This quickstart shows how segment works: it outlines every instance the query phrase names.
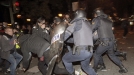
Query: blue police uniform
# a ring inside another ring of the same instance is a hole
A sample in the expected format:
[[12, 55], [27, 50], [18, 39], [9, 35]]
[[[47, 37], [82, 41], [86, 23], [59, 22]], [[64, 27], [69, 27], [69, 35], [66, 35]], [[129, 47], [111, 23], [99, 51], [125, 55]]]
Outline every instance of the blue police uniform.
[[93, 51], [92, 49], [93, 45], [92, 32], [91, 25], [86, 18], [76, 18], [78, 19], [74, 19], [71, 23], [72, 25], [67, 28], [65, 32], [65, 40], [70, 36], [72, 35], [70, 34], [73, 34], [73, 38], [74, 46], [73, 50], [69, 50], [69, 52], [65, 53], [65, 54], [62, 59], [65, 66], [68, 72], [72, 75], [74, 75], [74, 71], [72, 62], [79, 61], [80, 61], [82, 68], [88, 75], [96, 75], [95, 71], [92, 68], [89, 64], [90, 60], [91, 56], [92, 58]]
[[[127, 71], [124, 67], [120, 60], [115, 56], [114, 49], [114, 39], [115, 41], [114, 36], [112, 29], [112, 22], [108, 19], [107, 15], [103, 14], [101, 15], [100, 15], [93, 19], [93, 23], [92, 27], [93, 25], [92, 29], [93, 27], [93, 32], [97, 30], [99, 40], [98, 38], [99, 42], [100, 41], [99, 45], [96, 50], [94, 54], [94, 67], [95, 71], [97, 71], [97, 67], [99, 63], [100, 60], [102, 60], [102, 54], [106, 52], [107, 50], [107, 53], [111, 60], [120, 67], [120, 68], [119, 72], [122, 73], [128, 72]], [[101, 12], [100, 10], [99, 12]]]

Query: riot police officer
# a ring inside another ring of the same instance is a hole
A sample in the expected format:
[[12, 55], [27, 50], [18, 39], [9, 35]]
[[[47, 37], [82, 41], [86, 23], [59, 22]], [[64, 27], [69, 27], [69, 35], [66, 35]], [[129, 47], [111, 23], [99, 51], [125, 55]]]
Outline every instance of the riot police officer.
[[94, 67], [93, 67], [97, 73], [97, 68], [99, 61], [100, 60], [103, 53], [107, 51], [107, 53], [110, 58], [114, 63], [118, 65], [120, 69], [119, 72], [122, 73], [126, 73], [127, 71], [127, 70], [123, 65], [119, 59], [115, 56], [114, 51], [114, 39], [115, 41], [114, 36], [112, 29], [112, 21], [109, 20], [106, 14], [105, 15], [101, 8], [97, 8], [96, 10], [95, 8], [94, 14], [95, 18], [93, 20], [93, 25], [92, 29], [93, 27], [93, 33], [96, 29], [97, 30], [99, 39], [98, 38], [99, 42], [100, 40], [99, 45], [96, 50], [94, 54]]
[[89, 62], [91, 57], [92, 57], [93, 51], [92, 46], [93, 48], [93, 44], [92, 33], [91, 24], [89, 22], [86, 17], [86, 14], [84, 10], [79, 9], [79, 11], [78, 9], [75, 13], [75, 17], [71, 22], [72, 25], [68, 26], [65, 32], [65, 36], [64, 40], [66, 40], [72, 33], [73, 37], [74, 45], [73, 50], [69, 50], [69, 52], [65, 53], [65, 54], [62, 59], [65, 66], [67, 70], [70, 74], [71, 75], [75, 75], [75, 70], [73, 68], [72, 62], [79, 61], [80, 61], [82, 68], [88, 75], [96, 75], [95, 71], [92, 69], [93, 68], [89, 66]]

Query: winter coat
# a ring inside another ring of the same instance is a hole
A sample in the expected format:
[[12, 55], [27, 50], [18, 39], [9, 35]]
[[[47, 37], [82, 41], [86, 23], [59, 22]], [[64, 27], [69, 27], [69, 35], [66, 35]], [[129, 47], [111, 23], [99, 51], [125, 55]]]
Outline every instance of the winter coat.
[[[25, 54], [25, 52], [31, 52], [36, 54], [40, 57], [42, 55], [38, 54], [40, 53], [43, 46], [45, 45], [47, 50], [47, 46], [48, 48], [50, 44], [49, 41], [50, 43], [50, 38], [49, 34], [48, 34], [42, 29], [40, 28], [36, 29], [38, 28], [33, 28], [33, 31], [31, 35], [30, 34], [24, 35], [19, 38], [19, 41], [22, 41], [20, 43], [21, 49], [23, 54]], [[44, 50], [45, 52], [45, 49]]]
[[0, 41], [1, 43], [0, 42], [1, 47], [0, 52], [0, 57], [4, 59], [8, 59], [11, 52], [11, 50], [15, 48], [14, 41], [16, 39], [15, 35], [14, 37], [11, 37], [7, 35], [1, 35]]

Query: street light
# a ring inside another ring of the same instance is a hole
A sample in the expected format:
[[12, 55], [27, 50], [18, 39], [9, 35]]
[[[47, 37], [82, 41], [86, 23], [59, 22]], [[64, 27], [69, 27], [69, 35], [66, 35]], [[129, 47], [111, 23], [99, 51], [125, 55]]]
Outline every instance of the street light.
[[19, 14], [18, 13], [17, 18], [21, 18], [21, 15]]
[[11, 26], [13, 24], [8, 24], [6, 25]]
[[25, 19], [29, 22], [32, 20], [30, 19]]
[[57, 15], [60, 17], [64, 16], [60, 13]]

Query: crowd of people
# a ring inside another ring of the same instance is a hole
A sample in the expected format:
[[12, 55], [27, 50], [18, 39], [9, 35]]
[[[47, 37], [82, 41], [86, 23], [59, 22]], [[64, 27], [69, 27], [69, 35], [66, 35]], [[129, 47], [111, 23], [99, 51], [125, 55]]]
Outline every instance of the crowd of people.
[[[18, 24], [16, 24], [11, 27], [9, 26], [1, 27], [0, 29], [4, 29], [4, 30], [0, 37], [0, 46], [1, 44], [0, 51], [0, 64], [2, 68], [1, 72], [6, 73], [8, 68], [9, 70], [10, 68], [10, 75], [16, 75], [16, 69], [20, 67], [19, 64], [22, 62], [23, 67], [22, 68], [23, 71], [27, 71], [30, 61], [32, 54], [36, 54], [39, 59], [38, 66], [39, 69], [43, 75], [46, 75], [49, 62], [50, 61], [47, 61], [48, 57], [47, 55], [50, 50], [51, 50], [52, 38], [50, 34], [55, 28], [57, 26], [63, 22], [64, 22], [63, 25], [67, 24], [67, 28], [65, 29], [64, 38], [68, 51], [66, 51], [62, 58], [62, 61], [65, 66], [65, 68], [60, 68], [56, 65], [53, 73], [58, 74], [62, 74], [75, 75], [75, 70], [73, 66], [72, 62], [76, 62], [80, 60], [81, 66], [84, 72], [89, 75], [97, 75], [98, 68], [99, 69], [105, 69], [106, 67], [103, 60], [102, 55], [106, 52], [112, 61], [120, 68], [119, 73], [125, 73], [128, 71], [127, 70], [123, 65], [116, 55], [121, 55], [125, 60], [126, 58], [126, 53], [122, 52], [116, 51], [115, 47], [116, 41], [115, 43], [115, 38], [113, 33], [112, 26], [113, 23], [109, 18], [103, 11], [101, 8], [98, 8], [94, 10], [94, 18], [90, 24], [90, 22], [86, 17], [86, 13], [83, 9], [79, 9], [73, 14], [75, 14], [73, 19], [70, 18], [69, 14], [65, 14], [65, 18], [61, 19], [59, 17], [55, 17], [53, 22], [50, 26], [46, 25], [46, 21], [44, 17], [42, 17], [38, 18], [36, 24], [32, 26], [28, 24], [26, 28], [23, 24], [21, 28]], [[92, 57], [93, 55], [94, 62], [93, 69], [89, 64]], [[73, 43], [73, 49], [72, 47], [69, 43]], [[93, 45], [97, 45], [96, 49], [94, 48], [95, 46]], [[125, 36], [125, 32], [123, 36], [124, 38]], [[2, 65], [5, 64], [4, 66]]]

